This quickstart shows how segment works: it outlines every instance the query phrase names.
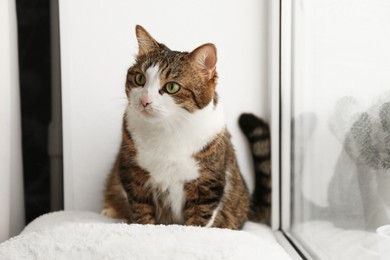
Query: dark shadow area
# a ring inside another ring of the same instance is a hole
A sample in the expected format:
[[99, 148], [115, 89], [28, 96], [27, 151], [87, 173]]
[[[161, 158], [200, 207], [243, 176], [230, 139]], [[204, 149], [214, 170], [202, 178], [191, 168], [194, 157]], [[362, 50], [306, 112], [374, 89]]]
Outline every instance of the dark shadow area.
[[51, 177], [50, 159], [49, 152], [49, 126], [51, 119], [52, 103], [51, 96], [52, 92], [51, 83], [51, 43], [50, 10], [50, 0], [16, 0], [17, 11], [20, 87], [22, 122], [22, 138], [24, 181], [26, 224], [39, 216], [50, 211], [51, 195], [50, 197]]

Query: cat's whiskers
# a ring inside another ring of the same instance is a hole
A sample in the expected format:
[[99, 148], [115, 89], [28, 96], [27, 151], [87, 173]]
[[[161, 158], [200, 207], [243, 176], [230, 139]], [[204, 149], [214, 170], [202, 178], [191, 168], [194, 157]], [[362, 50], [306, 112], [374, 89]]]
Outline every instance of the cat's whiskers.
[[172, 120], [168, 120], [169, 124], [171, 127], [171, 131], [174, 131], [176, 135], [182, 136], [182, 131], [178, 129], [177, 125], [178, 126], [188, 123], [190, 120], [188, 116], [184, 113], [175, 113], [175, 117], [172, 118]]

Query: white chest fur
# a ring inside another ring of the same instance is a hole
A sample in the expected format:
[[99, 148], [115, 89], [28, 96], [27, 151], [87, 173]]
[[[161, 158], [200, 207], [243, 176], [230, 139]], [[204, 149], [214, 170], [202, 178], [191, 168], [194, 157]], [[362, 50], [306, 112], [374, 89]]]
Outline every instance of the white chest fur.
[[136, 145], [137, 153], [137, 163], [151, 174], [150, 184], [161, 191], [168, 193], [166, 204], [171, 207], [174, 219], [178, 222], [182, 222], [182, 212], [185, 199], [184, 194], [184, 184], [189, 181], [196, 179], [199, 175], [199, 169], [193, 155], [199, 151], [219, 133], [224, 129], [224, 121], [221, 104], [214, 108], [212, 101], [207, 107], [194, 113], [190, 113], [182, 109], [176, 112], [175, 118], [166, 118], [160, 122], [153, 121], [151, 122], [144, 118], [140, 114], [128, 111], [127, 115], [128, 129]]

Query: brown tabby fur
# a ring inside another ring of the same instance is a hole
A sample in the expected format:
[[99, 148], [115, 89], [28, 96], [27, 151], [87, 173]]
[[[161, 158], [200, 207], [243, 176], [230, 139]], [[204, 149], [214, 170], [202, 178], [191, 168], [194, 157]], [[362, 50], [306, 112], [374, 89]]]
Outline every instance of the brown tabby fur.
[[271, 216], [271, 165], [271, 147], [270, 140], [271, 142], [269, 126], [262, 119], [258, 118], [252, 114], [242, 114], [239, 119], [239, 123], [241, 128], [248, 140], [251, 148], [255, 171], [255, 188], [252, 196], [249, 214], [249, 219], [256, 222], [270, 224]]
[[[173, 216], [170, 205], [165, 202], [169, 191], [164, 192], [157, 187], [149, 185], [151, 174], [141, 167], [137, 158], [138, 151], [136, 143], [128, 129], [126, 112], [123, 120], [122, 137], [122, 143], [113, 168], [107, 179], [104, 194], [104, 205], [103, 214], [113, 217], [123, 219], [129, 223], [152, 224], [178, 224], [198, 226], [208, 226], [223, 228], [240, 229], [247, 219], [250, 203], [248, 190], [238, 167], [229, 132], [225, 129], [204, 145], [202, 149], [192, 155], [198, 166], [199, 177], [183, 184], [185, 200], [182, 212], [182, 218], [178, 219]], [[218, 97], [215, 91], [217, 80], [217, 74], [215, 70], [216, 56], [210, 55], [206, 56], [199, 52], [206, 50], [216, 53], [215, 47], [211, 44], [202, 45], [191, 53], [171, 51], [166, 46], [155, 41], [141, 26], [137, 26], [136, 30], [139, 46], [139, 53], [133, 66], [129, 68], [126, 81], [126, 93], [129, 98], [133, 89], [138, 87], [134, 81], [136, 73], [144, 71], [155, 64], [159, 64], [161, 73], [161, 85], [174, 81], [180, 84], [181, 90], [173, 96], [175, 103], [189, 113], [193, 113], [204, 108], [211, 102], [217, 107]], [[203, 62], [199, 62], [199, 57], [204, 58]], [[210, 223], [214, 213], [215, 220]]]

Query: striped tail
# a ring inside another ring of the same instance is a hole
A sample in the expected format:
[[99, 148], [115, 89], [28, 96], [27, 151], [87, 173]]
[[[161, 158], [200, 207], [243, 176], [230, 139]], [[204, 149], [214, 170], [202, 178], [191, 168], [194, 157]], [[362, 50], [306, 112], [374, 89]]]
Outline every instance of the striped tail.
[[255, 186], [251, 201], [250, 211], [248, 216], [249, 220], [261, 223], [270, 224], [271, 216], [271, 148], [271, 143], [269, 125], [262, 120], [252, 114], [242, 114], [239, 119], [239, 124], [241, 129], [247, 138], [249, 142], [253, 158], [255, 173]]

